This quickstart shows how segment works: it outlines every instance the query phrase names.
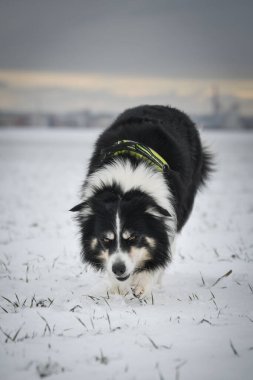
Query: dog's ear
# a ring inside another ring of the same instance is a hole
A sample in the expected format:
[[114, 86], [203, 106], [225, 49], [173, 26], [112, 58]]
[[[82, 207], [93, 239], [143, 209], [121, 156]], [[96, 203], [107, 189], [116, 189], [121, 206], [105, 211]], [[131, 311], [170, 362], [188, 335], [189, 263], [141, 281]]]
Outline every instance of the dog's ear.
[[171, 213], [169, 213], [169, 211], [160, 206], [156, 206], [157, 211], [162, 215], [166, 217], [172, 217]]
[[157, 217], [172, 217], [172, 216], [167, 210], [160, 206], [156, 205], [155, 206], [149, 207], [148, 208], [146, 211], [147, 213]]
[[69, 211], [74, 212], [80, 211], [80, 210], [84, 208], [87, 204], [86, 202], [83, 202], [79, 204], [70, 209]]

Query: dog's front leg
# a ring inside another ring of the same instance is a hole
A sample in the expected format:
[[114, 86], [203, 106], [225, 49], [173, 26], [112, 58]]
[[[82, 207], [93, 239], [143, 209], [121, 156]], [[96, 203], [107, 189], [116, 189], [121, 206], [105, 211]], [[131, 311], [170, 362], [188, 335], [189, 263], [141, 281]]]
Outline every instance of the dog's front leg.
[[107, 278], [106, 279], [107, 291], [111, 294], [118, 295], [122, 295], [124, 296], [131, 292], [130, 287], [129, 280], [122, 282], [117, 281], [114, 277], [108, 274]]
[[145, 271], [135, 274], [132, 279], [131, 286], [132, 291], [134, 296], [140, 299], [148, 298], [151, 297], [152, 290], [154, 285], [157, 283], [158, 279], [161, 274], [161, 270], [156, 270], [158, 271]]

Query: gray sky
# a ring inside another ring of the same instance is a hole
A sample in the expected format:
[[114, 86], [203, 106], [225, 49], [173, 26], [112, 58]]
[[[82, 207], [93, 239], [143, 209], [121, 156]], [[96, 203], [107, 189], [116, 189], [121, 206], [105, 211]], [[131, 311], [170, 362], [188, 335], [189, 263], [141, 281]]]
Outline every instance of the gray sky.
[[90, 71], [113, 73], [122, 73], [192, 77], [207, 77], [246, 78], [253, 77], [253, 51], [252, 47], [253, 27], [253, 1], [215, 0], [174, 0], [138, 0], [133, 1], [107, 0], [0, 0], [0, 68], [53, 70]]
[[253, 80], [253, 51], [252, 47], [253, 27], [252, 17], [253, 13], [253, 1], [215, 0], [136, 0], [132, 1], [106, 0], [0, 0], [0, 70], [26, 70], [56, 72], [69, 72], [73, 73], [135, 76], [156, 77], [177, 79], [232, 80]]

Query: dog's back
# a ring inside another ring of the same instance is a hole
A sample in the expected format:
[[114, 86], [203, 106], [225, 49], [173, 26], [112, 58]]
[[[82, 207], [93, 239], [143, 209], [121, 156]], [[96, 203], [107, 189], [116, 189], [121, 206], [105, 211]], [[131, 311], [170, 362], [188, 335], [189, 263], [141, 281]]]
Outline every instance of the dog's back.
[[97, 142], [95, 150], [89, 166], [89, 175], [99, 167], [100, 163], [101, 151], [111, 146], [118, 141], [123, 140], [132, 140], [150, 147], [165, 159], [170, 168], [167, 178], [170, 187], [177, 201], [175, 205], [178, 216], [178, 230], [180, 230], [188, 218], [192, 209], [195, 196], [198, 189], [205, 181], [211, 169], [211, 156], [202, 146], [197, 128], [188, 116], [182, 112], [174, 108], [162, 106], [151, 106], [147, 105], [125, 110], [114, 122], [111, 126], [102, 133]]

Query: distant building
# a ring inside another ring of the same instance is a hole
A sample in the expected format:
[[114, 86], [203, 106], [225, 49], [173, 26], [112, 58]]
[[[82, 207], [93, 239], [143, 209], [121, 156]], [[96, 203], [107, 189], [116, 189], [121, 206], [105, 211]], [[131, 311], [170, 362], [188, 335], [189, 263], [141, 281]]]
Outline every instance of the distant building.
[[[212, 129], [221, 129], [234, 130], [244, 128], [246, 127], [244, 118], [240, 115], [240, 105], [238, 101], [234, 100], [226, 107], [224, 105], [220, 96], [218, 88], [216, 85], [213, 89], [213, 93], [211, 99], [211, 106], [212, 112], [208, 115], [195, 116], [195, 119], [198, 124], [205, 128]], [[253, 128], [253, 117], [251, 117], [252, 122], [248, 120], [247, 128]]]

